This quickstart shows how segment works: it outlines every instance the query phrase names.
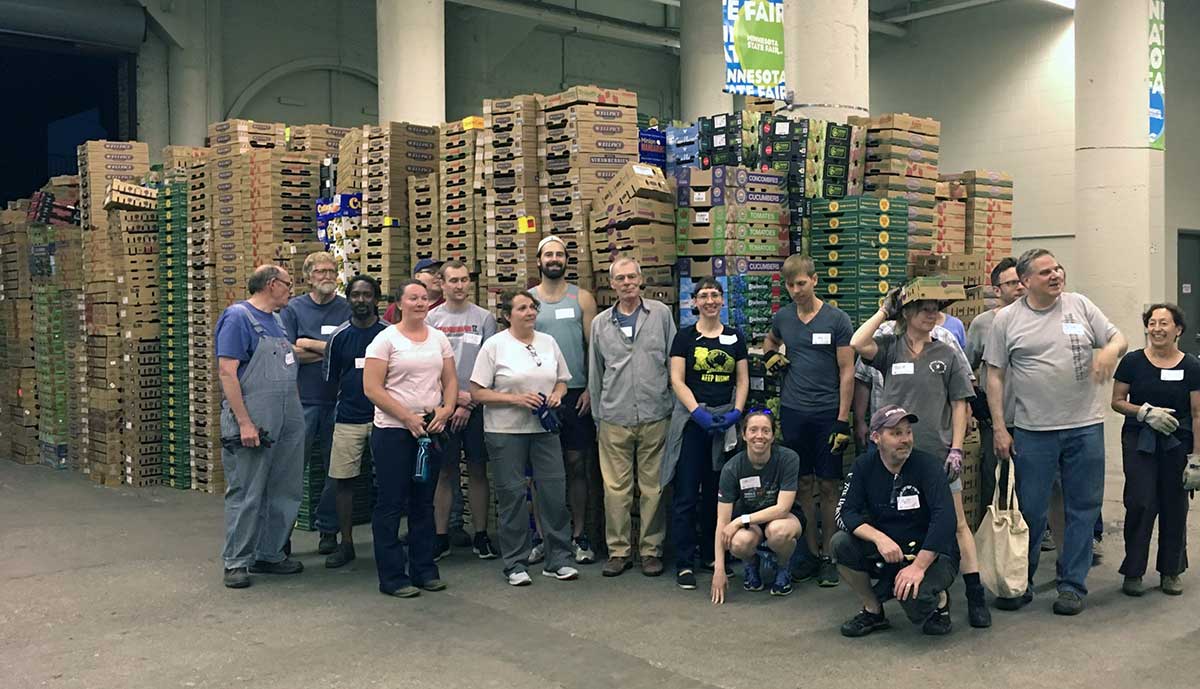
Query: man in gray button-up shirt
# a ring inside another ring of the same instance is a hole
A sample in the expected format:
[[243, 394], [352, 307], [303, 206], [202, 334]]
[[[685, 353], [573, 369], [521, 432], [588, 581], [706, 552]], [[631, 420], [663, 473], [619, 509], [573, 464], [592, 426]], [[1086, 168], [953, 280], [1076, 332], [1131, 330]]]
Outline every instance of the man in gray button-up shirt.
[[640, 550], [643, 574], [656, 577], [664, 571], [661, 560], [665, 529], [661, 506], [660, 469], [673, 403], [669, 383], [669, 352], [676, 330], [669, 308], [659, 301], [641, 298], [643, 279], [639, 263], [629, 258], [618, 258], [610, 267], [610, 280], [620, 301], [596, 316], [592, 323], [588, 384], [594, 416], [597, 422], [600, 465], [604, 484], [606, 535], [609, 557], [602, 574], [615, 577], [631, 567], [631, 515], [635, 470], [640, 494]]

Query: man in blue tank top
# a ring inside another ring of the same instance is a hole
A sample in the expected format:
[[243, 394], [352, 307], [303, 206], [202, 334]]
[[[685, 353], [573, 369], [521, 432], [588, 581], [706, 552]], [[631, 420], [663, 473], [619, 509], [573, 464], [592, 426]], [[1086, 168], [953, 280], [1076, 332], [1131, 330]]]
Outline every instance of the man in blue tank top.
[[560, 410], [562, 425], [561, 438], [568, 482], [568, 500], [573, 522], [573, 549], [577, 563], [588, 564], [596, 561], [588, 533], [585, 529], [588, 504], [600, 505], [603, 495], [595, 446], [595, 426], [591, 415], [587, 379], [586, 347], [592, 321], [598, 309], [591, 293], [565, 281], [568, 256], [566, 245], [560, 238], [551, 235], [543, 239], [538, 245], [538, 260], [542, 281], [529, 291], [541, 302], [535, 328], [552, 336], [565, 357], [571, 376]]

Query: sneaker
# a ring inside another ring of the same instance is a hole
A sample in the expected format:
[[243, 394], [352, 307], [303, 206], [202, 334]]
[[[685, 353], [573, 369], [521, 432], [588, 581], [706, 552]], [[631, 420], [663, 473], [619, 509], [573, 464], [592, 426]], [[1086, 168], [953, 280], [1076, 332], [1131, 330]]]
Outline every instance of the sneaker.
[[225, 569], [223, 577], [224, 586], [228, 588], [235, 589], [248, 588], [251, 584], [248, 568], [244, 567]]
[[538, 540], [533, 545], [527, 560], [528, 564], [534, 564], [542, 562], [545, 558], [545, 548], [544, 541]]
[[620, 575], [625, 571], [632, 567], [632, 561], [626, 557], [613, 556], [608, 559], [602, 571], [603, 577], [615, 577]]
[[968, 598], [968, 620], [971, 627], [976, 628], [989, 628], [992, 623], [990, 612], [982, 598], [974, 600]]
[[1144, 595], [1146, 591], [1142, 577], [1125, 576], [1123, 580], [1122, 587], [1122, 592], [1127, 595], [1133, 597], [1140, 597]]
[[543, 569], [541, 574], [547, 577], [554, 578], [561, 581], [568, 581], [577, 579], [579, 574], [578, 570], [569, 566], [561, 566], [557, 570]]
[[426, 591], [435, 592], [444, 590], [447, 588], [447, 584], [442, 580], [438, 578], [434, 578], [419, 585], [420, 588]]
[[317, 553], [323, 555], [328, 555], [332, 554], [337, 550], [338, 542], [336, 533], [328, 533], [322, 532], [320, 535]]
[[434, 554], [433, 558], [435, 562], [439, 561], [451, 553], [451, 548], [448, 535], [444, 534], [436, 534], [435, 539]]
[[1044, 532], [1040, 547], [1041, 552], [1051, 552], [1056, 550], [1056, 544], [1054, 540], [1053, 535], [1048, 527]]
[[488, 560], [497, 558], [499, 554], [486, 532], [477, 532], [473, 538], [472, 547], [474, 553], [482, 560]]
[[[735, 572], [730, 563], [733, 559], [728, 553], [725, 560], [725, 573], [728, 578], [734, 576]], [[715, 573], [715, 561], [707, 561], [703, 564], [699, 566], [701, 570], [710, 573]]]
[[743, 578], [744, 578], [743, 589], [749, 592], [755, 592], [762, 591], [764, 587], [759, 568], [759, 557], [756, 555], [751, 561], [745, 564]]
[[770, 595], [775, 596], [787, 596], [792, 592], [791, 575], [787, 568], [779, 568], [776, 573], [775, 579], [770, 589]]
[[1033, 593], [1031, 588], [1028, 588], [1021, 596], [1009, 598], [1003, 597], [997, 597], [995, 600], [995, 607], [1000, 610], [1011, 611], [1018, 610], [1033, 601]]
[[697, 588], [697, 584], [695, 575], [693, 569], [680, 569], [676, 575], [676, 582], [678, 587], [685, 590], [693, 590]]
[[278, 562], [256, 561], [249, 569], [249, 573], [286, 575], [297, 574], [303, 571], [304, 567], [301, 562], [287, 558]]
[[413, 598], [419, 596], [421, 591], [416, 586], [408, 585], [391, 592], [383, 592], [387, 595], [399, 598]]
[[642, 556], [641, 568], [643, 575], [649, 577], [656, 577], [661, 575], [664, 571], [664, 566], [660, 558], [653, 556]]
[[865, 636], [874, 632], [889, 629], [890, 623], [881, 609], [879, 613], [872, 613], [863, 609], [853, 618], [842, 625], [840, 631], [843, 636], [854, 638]]
[[817, 581], [819, 587], [835, 587], [839, 585], [839, 575], [836, 566], [829, 557], [823, 557], [820, 562], [818, 568]]
[[528, 586], [532, 584], [532, 580], [526, 571], [522, 570], [518, 570], [507, 575], [507, 582], [512, 586]]
[[456, 526], [450, 528], [449, 536], [452, 546], [464, 548], [472, 545], [473, 541], [471, 536], [464, 530], [462, 526]]
[[1164, 594], [1175, 596], [1181, 595], [1183, 591], [1181, 579], [1178, 575], [1163, 575], [1161, 578], [1161, 589]]
[[1073, 591], [1060, 591], [1058, 598], [1053, 605], [1053, 612], [1058, 615], [1072, 616], [1077, 615], [1084, 610], [1084, 600], [1080, 595]]
[[574, 557], [577, 564], [591, 564], [595, 562], [595, 555], [587, 535], [581, 535], [573, 539], [573, 543]]
[[1093, 543], [1092, 567], [1098, 566], [1103, 560], [1103, 553], [1100, 539], [1095, 537], [1094, 536]]
[[356, 559], [356, 555], [354, 547], [352, 543], [344, 543], [339, 545], [337, 549], [325, 559], [325, 568], [339, 568]]
[[940, 636], [949, 634], [952, 630], [952, 622], [950, 614], [950, 602], [947, 596], [947, 601], [944, 606], [934, 611], [924, 623], [922, 627], [922, 633], [926, 635]]
[[795, 583], [800, 583], [808, 581], [817, 576], [820, 568], [821, 562], [814, 558], [805, 557], [794, 561], [791, 571], [791, 581]]

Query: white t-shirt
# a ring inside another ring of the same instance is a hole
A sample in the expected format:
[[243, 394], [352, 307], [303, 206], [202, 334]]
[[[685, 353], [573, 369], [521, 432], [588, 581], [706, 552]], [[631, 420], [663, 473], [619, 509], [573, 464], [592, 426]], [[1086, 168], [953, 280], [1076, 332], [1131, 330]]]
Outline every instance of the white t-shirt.
[[[389, 327], [379, 333], [366, 350], [366, 358], [379, 359], [388, 363], [384, 387], [391, 397], [403, 406], [417, 414], [423, 414], [441, 405], [443, 401], [441, 378], [444, 359], [450, 359], [453, 364], [453, 351], [446, 336], [435, 328], [426, 326], [427, 336], [423, 342], [414, 342], [399, 332], [400, 325]], [[376, 407], [373, 424], [382, 428], [405, 428], [404, 423]]]
[[[515, 338], [509, 330], [504, 330], [485, 341], [477, 357], [470, 381], [501, 393], [541, 393], [548, 396], [558, 382], [567, 383], [571, 377], [564, 357], [554, 339], [548, 334], [535, 331], [532, 345], [526, 345]], [[484, 432], [522, 434], [545, 433], [540, 422], [528, 408], [505, 404], [497, 405], [489, 404], [484, 407]]]

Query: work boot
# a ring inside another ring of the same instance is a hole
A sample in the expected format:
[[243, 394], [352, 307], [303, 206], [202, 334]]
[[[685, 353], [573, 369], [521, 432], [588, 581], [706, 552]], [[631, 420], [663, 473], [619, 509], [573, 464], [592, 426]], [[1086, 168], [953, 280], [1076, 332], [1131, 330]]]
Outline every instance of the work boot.
[[232, 568], [225, 569], [223, 579], [225, 588], [238, 589], [249, 587], [251, 583], [247, 567]]
[[339, 545], [337, 549], [325, 559], [325, 568], [339, 568], [356, 559], [355, 549], [353, 543], [344, 543]]
[[303, 563], [286, 557], [283, 561], [276, 562], [256, 561], [249, 569], [250, 573], [261, 574], [269, 574], [286, 575], [297, 574], [303, 571]]
[[626, 557], [613, 556], [608, 559], [602, 571], [602, 575], [606, 577], [615, 577], [620, 575], [625, 571], [632, 567], [632, 561]]
[[1010, 598], [1004, 597], [997, 597], [994, 604], [997, 609], [1008, 611], [1013, 611], [1018, 610], [1033, 601], [1033, 595], [1032, 588], [1027, 588], [1025, 592], [1020, 596]]
[[1142, 577], [1127, 576], [1123, 578], [1122, 588], [1122, 592], [1126, 595], [1133, 597], [1142, 597], [1145, 593], [1145, 588]]
[[1175, 596], [1181, 595], [1183, 591], [1181, 580], [1178, 575], [1163, 575], [1161, 578], [1161, 589], [1164, 594]]
[[642, 572], [645, 576], [652, 577], [660, 576], [664, 570], [664, 566], [660, 558], [653, 556], [644, 556], [642, 559]]
[[337, 533], [326, 533], [322, 532], [320, 536], [317, 553], [323, 555], [329, 555], [334, 553], [338, 546]]
[[1072, 616], [1077, 615], [1083, 611], [1084, 607], [1084, 600], [1079, 594], [1073, 591], [1060, 591], [1059, 596], [1053, 605], [1053, 613], [1059, 615]]

